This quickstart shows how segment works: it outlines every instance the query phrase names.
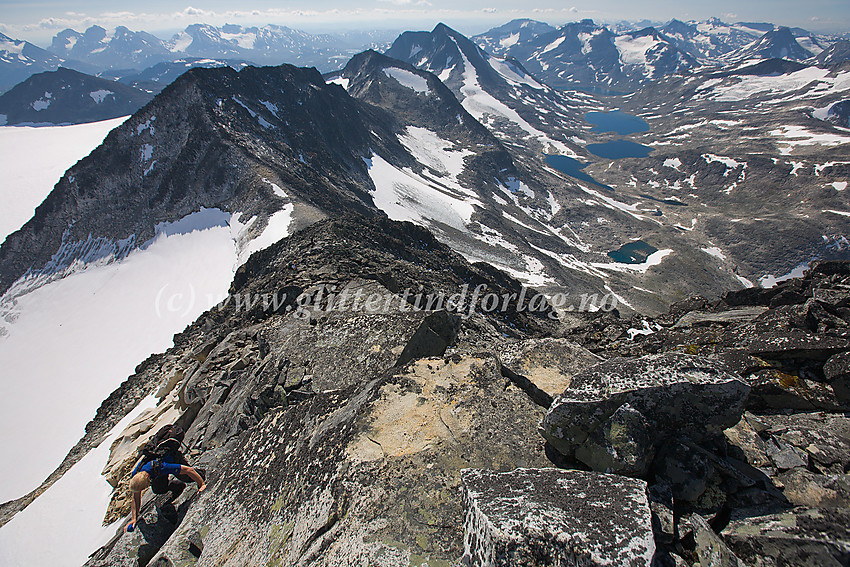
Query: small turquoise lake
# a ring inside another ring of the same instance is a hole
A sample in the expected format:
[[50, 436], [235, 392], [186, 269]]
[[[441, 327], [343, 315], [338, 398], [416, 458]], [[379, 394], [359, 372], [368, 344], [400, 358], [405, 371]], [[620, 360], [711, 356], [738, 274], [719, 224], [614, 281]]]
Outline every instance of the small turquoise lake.
[[595, 144], [589, 144], [586, 146], [588, 151], [597, 156], [608, 159], [633, 158], [639, 158], [648, 157], [653, 148], [627, 140], [616, 140], [608, 142]]
[[658, 250], [654, 247], [641, 240], [639, 240], [623, 245], [617, 250], [609, 252], [606, 254], [616, 262], [630, 264], [640, 264], [646, 261], [651, 254]]
[[584, 119], [595, 126], [591, 131], [600, 132], [614, 132], [621, 135], [625, 135], [634, 133], [645, 132], [649, 130], [649, 124], [641, 118], [617, 110], [609, 112], [589, 112], [585, 114]]

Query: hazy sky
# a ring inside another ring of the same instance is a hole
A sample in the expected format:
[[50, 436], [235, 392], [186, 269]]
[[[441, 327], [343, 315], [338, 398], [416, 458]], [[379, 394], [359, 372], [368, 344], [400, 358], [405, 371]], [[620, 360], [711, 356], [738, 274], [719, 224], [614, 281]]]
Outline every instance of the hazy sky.
[[45, 45], [57, 31], [70, 27], [81, 31], [94, 23], [107, 28], [122, 24], [133, 30], [144, 30], [164, 36], [193, 23], [281, 24], [310, 31], [346, 29], [427, 29], [441, 21], [465, 33], [477, 33], [515, 18], [527, 17], [558, 25], [583, 18], [592, 18], [599, 21], [693, 19], [702, 20], [715, 16], [727, 21], [767, 21], [782, 25], [798, 26], [815, 31], [850, 32], [850, 0], [565, 0], [465, 0], [361, 0], [352, 2], [340, 0], [260, 0], [241, 3], [219, 0], [195, 0], [184, 6], [165, 0], [81, 0], [70, 2], [29, 0], [25, 1], [0, 0], [0, 30], [10, 36]]

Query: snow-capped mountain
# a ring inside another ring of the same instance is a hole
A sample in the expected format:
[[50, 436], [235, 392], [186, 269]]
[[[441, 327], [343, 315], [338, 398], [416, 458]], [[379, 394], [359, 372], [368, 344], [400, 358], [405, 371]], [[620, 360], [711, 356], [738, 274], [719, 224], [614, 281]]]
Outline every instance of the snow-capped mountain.
[[57, 71], [49, 71], [33, 75], [7, 92], [0, 96], [0, 124], [40, 123], [71, 124], [100, 121], [132, 114], [152, 99], [151, 94], [120, 83], [88, 75], [60, 67]]
[[[632, 90], [648, 80], [674, 73], [684, 73], [697, 66], [696, 60], [689, 54], [680, 50], [667, 38], [652, 27], [617, 35], [604, 26], [595, 24], [591, 19], [567, 24], [556, 30], [538, 35], [525, 42], [518, 41], [497, 51], [500, 55], [515, 57], [530, 71], [551, 86], [561, 89]], [[489, 33], [474, 38], [482, 45], [491, 45]]]
[[91, 68], [73, 61], [69, 62], [26, 41], [12, 39], [0, 32], [0, 92], [4, 92], [16, 84], [24, 80], [33, 74], [57, 69], [60, 65], [77, 69], [84, 70]]
[[284, 63], [317, 67], [324, 71], [341, 68], [352, 54], [367, 48], [385, 48], [397, 33], [388, 31], [352, 32], [333, 34], [311, 34], [284, 26], [272, 25], [246, 27], [230, 24], [218, 27], [206, 24], [192, 24], [166, 41], [144, 31], [132, 31], [122, 25], [109, 31], [99, 26], [92, 26], [82, 33], [68, 28], [55, 36], [49, 49], [55, 55], [85, 62], [90, 68], [108, 72], [112, 76], [122, 71], [125, 77], [129, 71], [148, 73], [163, 73], [161, 66], [152, 72], [146, 69], [162, 63], [183, 63], [190, 61], [195, 66], [211, 65], [206, 60], [237, 62], [248, 62], [261, 65], [277, 65]]
[[474, 42], [487, 52], [499, 56], [507, 55], [507, 51], [514, 45], [523, 45], [531, 42], [540, 35], [547, 34], [555, 31], [554, 27], [546, 23], [528, 19], [516, 19], [506, 24], [499, 26], [472, 38]]
[[68, 28], [58, 33], [53, 39], [49, 51], [61, 57], [83, 61], [100, 69], [141, 69], [172, 58], [170, 52], [164, 41], [144, 31], [132, 31], [122, 25], [109, 32], [104, 28], [96, 25], [90, 27], [83, 33]]
[[140, 72], [135, 72], [128, 74], [120, 73], [114, 78], [121, 83], [152, 93], [157, 93], [175, 80], [181, 75], [191, 69], [197, 68], [229, 67], [239, 71], [253, 63], [243, 60], [235, 60], [186, 57], [166, 62], [159, 63]]
[[728, 54], [749, 44], [761, 36], [764, 32], [742, 24], [727, 24], [716, 18], [712, 18], [704, 22], [684, 22], [674, 19], [660, 28], [661, 32], [681, 50], [689, 54], [702, 63], [711, 64], [716, 63]]
[[[789, 28], [785, 27], [780, 27], [766, 33], [758, 39], [734, 52], [729, 54], [728, 59], [733, 60], [766, 59], [785, 59], [802, 61], [810, 58], [815, 54], [802, 46]], [[816, 46], [821, 49], [813, 38], [809, 38], [809, 46]]]
[[282, 26], [270, 25], [246, 28], [238, 25], [227, 25], [220, 27], [203, 24], [192, 24], [184, 31], [174, 36], [168, 43], [172, 52], [187, 56], [221, 58], [240, 58], [249, 59], [261, 64], [273, 64], [285, 61], [295, 63], [297, 59], [312, 56], [318, 51], [331, 48], [335, 43], [331, 36], [314, 35]]
[[511, 58], [503, 59], [491, 56], [463, 35], [443, 24], [439, 24], [430, 32], [404, 32], [385, 54], [436, 74], [454, 93], [469, 112], [478, 120], [485, 124], [506, 144], [535, 151], [540, 156], [543, 152], [574, 156], [576, 147], [573, 138], [583, 123], [581, 115], [599, 105], [592, 96], [581, 93], [561, 93], [537, 80], [521, 63]]

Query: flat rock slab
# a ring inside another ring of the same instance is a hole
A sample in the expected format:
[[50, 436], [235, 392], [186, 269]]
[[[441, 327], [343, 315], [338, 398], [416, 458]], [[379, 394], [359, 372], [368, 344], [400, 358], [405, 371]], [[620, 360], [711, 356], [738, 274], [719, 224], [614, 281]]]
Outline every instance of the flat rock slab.
[[576, 343], [564, 339], [546, 338], [528, 340], [512, 345], [507, 346], [501, 354], [501, 360], [504, 366], [529, 380], [538, 388], [553, 397], [564, 391], [570, 384], [573, 375], [582, 370], [600, 362], [600, 358]]
[[468, 468], [461, 472], [467, 509], [465, 524], [465, 564], [483, 567], [531, 565], [574, 566], [611, 566], [626, 567], [649, 566], [655, 553], [651, 516], [645, 482], [620, 476], [555, 468], [549, 469], [517, 469], [508, 473]]
[[714, 323], [725, 324], [748, 322], [753, 320], [769, 309], [763, 306], [757, 306], [718, 312], [690, 312], [681, 317], [674, 326], [676, 328], [683, 328]]
[[768, 567], [841, 567], [847, 565], [847, 559], [850, 554], [850, 509], [795, 509], [785, 513], [744, 519], [730, 523], [722, 532], [723, 538], [735, 554], [747, 564]]
[[[575, 375], [569, 387], [555, 400], [541, 423], [541, 434], [560, 452], [567, 456], [575, 456], [595, 470], [641, 476], [641, 464], [651, 461], [651, 451], [666, 439], [684, 435], [696, 442], [718, 435], [740, 421], [750, 388], [729, 371], [723, 364], [703, 357], [680, 354], [663, 354], [634, 358], [615, 358], [605, 361]], [[640, 458], [633, 453], [639, 449], [648, 453]], [[626, 421], [625, 414], [633, 417]]]

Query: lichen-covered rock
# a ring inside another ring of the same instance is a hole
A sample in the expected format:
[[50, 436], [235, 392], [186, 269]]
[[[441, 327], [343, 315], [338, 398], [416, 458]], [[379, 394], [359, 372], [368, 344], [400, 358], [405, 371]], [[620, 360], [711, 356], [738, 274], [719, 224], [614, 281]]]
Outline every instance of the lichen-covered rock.
[[195, 484], [186, 487], [175, 499], [170, 492], [159, 496], [147, 491], [143, 500], [139, 520], [133, 532], [119, 532], [114, 540], [92, 554], [85, 567], [143, 567], [149, 564], [152, 558], [172, 535], [185, 516], [198, 493]]
[[487, 470], [467, 469], [462, 472], [467, 510], [465, 525], [464, 563], [478, 567], [502, 567], [526, 565], [550, 565], [559, 567], [616, 565], [620, 567], [650, 566], [655, 550], [650, 511], [644, 482], [619, 476], [560, 469], [520, 469], [501, 473]]
[[796, 506], [802, 506], [814, 508], [850, 508], [850, 475], [844, 474], [816, 474], [803, 468], [795, 468], [778, 476], [784, 495], [790, 503]]
[[[647, 356], [639, 359], [615, 358], [596, 365], [574, 376], [570, 385], [552, 404], [541, 425], [541, 434], [563, 455], [597, 454], [591, 449], [607, 437], [597, 434], [599, 429], [616, 425], [609, 422], [622, 407], [627, 406], [644, 418], [649, 439], [648, 448], [656, 447], [665, 440], [675, 436], [686, 436], [697, 442], [720, 434], [723, 430], [738, 423], [742, 415], [749, 388], [719, 363], [702, 357], [674, 354]], [[613, 444], [609, 443], [610, 453], [618, 462], [613, 470], [628, 470], [633, 467], [632, 462], [649, 462], [651, 454], [638, 461], [627, 451], [628, 458], [618, 458]], [[639, 420], [630, 419], [632, 425]]]
[[844, 352], [833, 356], [825, 363], [823, 371], [826, 379], [832, 388], [836, 397], [842, 404], [850, 404], [850, 352]]
[[775, 439], [770, 439], [766, 445], [768, 455], [776, 468], [780, 470], [786, 470], [798, 467], [804, 467], [808, 466], [808, 455], [803, 451], [797, 448]]
[[675, 323], [674, 327], [678, 328], [702, 325], [710, 323], [727, 324], [746, 322], [751, 321], [767, 311], [767, 307], [758, 306], [756, 307], [743, 308], [720, 312], [704, 312], [692, 311], [687, 313], [683, 316]]
[[576, 448], [575, 457], [593, 470], [639, 477], [645, 475], [656, 452], [652, 442], [653, 435], [650, 424], [643, 415], [626, 403], [617, 409], [604, 423], [590, 434], [583, 444]]
[[824, 510], [799, 508], [794, 510], [778, 514], [748, 518], [731, 522], [722, 532], [723, 538], [735, 554], [747, 564], [762, 567], [845, 567], [850, 556], [850, 509]]
[[715, 533], [704, 519], [697, 514], [693, 514], [684, 520], [683, 524], [692, 531], [695, 545], [695, 553], [699, 561], [699, 567], [746, 567], [742, 561], [732, 552], [721, 538]]
[[725, 430], [724, 434], [730, 447], [734, 450], [740, 451], [740, 455], [748, 463], [752, 466], [757, 468], [771, 466], [772, 464], [768, 456], [766, 446], [764, 440], [760, 437], [747, 418], [746, 412], [739, 423], [732, 427]]
[[841, 411], [846, 406], [838, 397], [830, 384], [809, 379], [773, 368], [756, 371], [743, 379], [751, 388], [747, 406], [750, 410], [760, 412], [767, 412], [790, 409], [801, 411], [812, 411], [820, 409], [831, 411]]
[[676, 538], [676, 521], [674, 507], [673, 493], [670, 484], [662, 480], [649, 487], [648, 492], [649, 503], [652, 513], [652, 520], [655, 539], [658, 543], [671, 544]]
[[815, 413], [783, 415], [770, 415], [760, 416], [759, 420], [768, 427], [763, 434], [779, 440], [783, 445], [793, 447], [807, 456], [804, 460], [816, 470], [838, 474], [843, 474], [850, 470], [850, 417], [819, 412]]

